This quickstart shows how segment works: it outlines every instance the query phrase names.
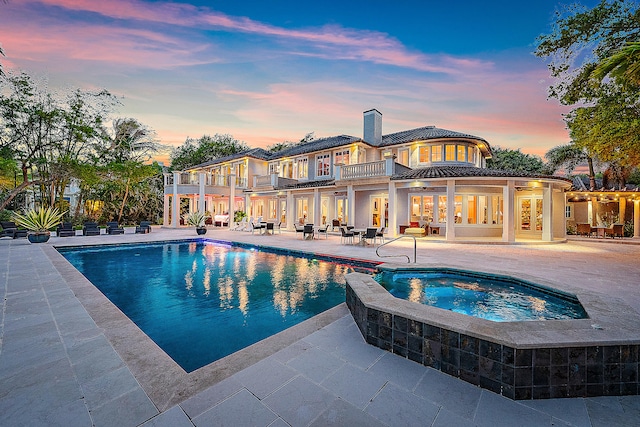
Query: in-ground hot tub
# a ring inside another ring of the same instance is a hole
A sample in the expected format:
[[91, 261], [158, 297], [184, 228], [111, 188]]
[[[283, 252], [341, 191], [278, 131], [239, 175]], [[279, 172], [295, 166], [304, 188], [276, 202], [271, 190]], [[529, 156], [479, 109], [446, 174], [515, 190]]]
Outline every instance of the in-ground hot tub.
[[420, 270], [410, 269], [384, 269], [373, 278], [395, 297], [493, 321], [503, 322], [511, 321], [578, 319], [589, 318], [576, 296], [508, 276], [447, 268], [429, 268]]
[[[393, 296], [369, 275], [358, 273], [346, 275], [347, 289], [347, 304], [363, 336], [368, 343], [513, 399], [533, 399], [638, 394], [638, 355], [640, 342], [627, 339], [639, 319], [629, 319], [628, 330], [609, 329], [607, 315], [617, 310], [592, 293], [576, 294], [576, 299], [582, 303], [589, 318], [579, 319], [515, 321], [496, 322], [397, 298]], [[550, 291], [563, 286], [531, 277], [522, 277], [528, 283], [538, 283]], [[406, 266], [384, 264], [378, 267], [382, 272], [407, 271]], [[434, 266], [422, 266], [413, 269], [417, 274]], [[500, 275], [496, 272], [481, 271], [487, 275]]]

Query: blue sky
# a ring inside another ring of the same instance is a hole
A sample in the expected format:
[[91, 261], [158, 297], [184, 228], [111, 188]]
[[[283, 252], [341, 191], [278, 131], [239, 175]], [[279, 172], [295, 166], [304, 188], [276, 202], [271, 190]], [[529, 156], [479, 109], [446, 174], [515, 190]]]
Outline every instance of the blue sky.
[[[252, 146], [264, 146], [286, 140], [299, 140], [309, 131], [320, 137], [342, 134], [362, 136], [362, 112], [374, 107], [383, 113], [383, 134], [428, 125], [482, 136], [494, 145], [540, 155], [552, 147], [570, 141], [561, 116], [569, 110], [546, 98], [550, 82], [546, 64], [532, 54], [537, 35], [550, 32], [554, 12], [561, 3], [543, 0], [533, 2], [489, 1], [334, 1], [312, 2], [277, 1], [13, 0], [0, 4], [0, 42], [7, 56], [1, 60], [8, 71], [26, 71], [47, 78], [51, 88], [107, 89], [124, 99], [118, 115], [135, 117], [156, 131], [161, 142], [174, 146], [206, 134], [230, 134]], [[582, 2], [591, 8], [596, 2]]]

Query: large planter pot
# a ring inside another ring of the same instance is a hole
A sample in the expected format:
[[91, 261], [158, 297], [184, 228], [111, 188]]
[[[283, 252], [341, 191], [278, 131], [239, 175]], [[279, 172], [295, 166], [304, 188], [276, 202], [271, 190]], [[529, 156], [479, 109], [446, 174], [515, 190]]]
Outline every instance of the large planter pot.
[[134, 226], [124, 226], [124, 234], [135, 234], [136, 232], [136, 227]]
[[196, 228], [196, 231], [198, 235], [202, 235], [206, 234], [207, 230], [206, 228]]
[[50, 232], [46, 231], [48, 232], [32, 232], [28, 233], [27, 237], [30, 242], [33, 243], [44, 243], [48, 241], [50, 237]]

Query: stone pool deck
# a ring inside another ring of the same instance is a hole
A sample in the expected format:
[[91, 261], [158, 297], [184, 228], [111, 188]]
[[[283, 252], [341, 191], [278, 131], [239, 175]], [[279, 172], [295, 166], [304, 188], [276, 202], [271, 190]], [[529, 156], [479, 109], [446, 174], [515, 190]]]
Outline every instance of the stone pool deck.
[[[194, 230], [154, 228], [152, 234], [111, 236], [52, 238], [48, 244], [32, 245], [24, 239], [0, 239], [0, 271], [2, 306], [0, 325], [0, 425], [15, 426], [218, 426], [379, 425], [462, 426], [635, 426], [640, 418], [640, 396], [513, 401], [366, 344], [344, 305], [188, 375], [179, 368], [54, 250], [52, 246], [119, 243], [196, 238]], [[582, 241], [548, 245], [462, 245], [422, 240], [418, 242], [418, 263], [439, 263], [470, 269], [480, 267], [502, 271], [506, 274], [525, 274], [553, 282], [565, 282], [618, 308], [603, 329], [620, 339], [620, 330], [629, 330], [625, 318], [640, 316], [640, 245]], [[205, 238], [237, 241], [339, 256], [377, 260], [374, 247], [342, 245], [337, 235], [312, 241], [302, 241], [295, 233], [267, 236], [211, 229]], [[407, 240], [382, 249], [382, 254], [406, 254], [414, 251]], [[637, 340], [630, 331], [629, 340]]]

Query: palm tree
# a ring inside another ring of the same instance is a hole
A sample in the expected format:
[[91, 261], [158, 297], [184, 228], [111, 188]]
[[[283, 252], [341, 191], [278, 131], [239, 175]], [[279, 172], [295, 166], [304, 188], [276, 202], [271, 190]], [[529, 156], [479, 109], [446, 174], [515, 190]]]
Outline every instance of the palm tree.
[[568, 144], [555, 147], [549, 150], [545, 155], [546, 160], [549, 167], [553, 173], [562, 168], [569, 174], [581, 163], [587, 162], [589, 170], [589, 185], [591, 189], [595, 188], [595, 179], [594, 162], [592, 157], [585, 149], [578, 147], [572, 142]]
[[635, 85], [640, 85], [640, 42], [627, 42], [625, 46], [615, 53], [602, 61], [592, 72], [591, 76], [598, 82], [602, 81], [607, 75], [625, 82], [628, 82]]

